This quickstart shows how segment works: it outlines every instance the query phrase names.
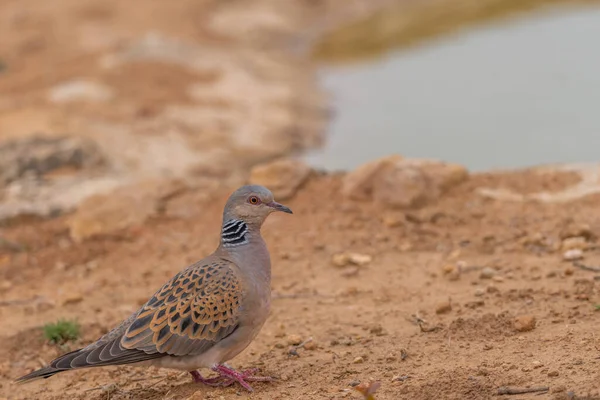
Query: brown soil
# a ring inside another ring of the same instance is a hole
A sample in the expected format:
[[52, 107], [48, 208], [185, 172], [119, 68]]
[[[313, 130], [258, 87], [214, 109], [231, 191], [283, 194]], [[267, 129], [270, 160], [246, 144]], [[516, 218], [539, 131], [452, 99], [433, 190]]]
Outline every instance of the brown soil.
[[[404, 213], [406, 222], [391, 228], [384, 223], [383, 212], [372, 204], [347, 201], [339, 196], [340, 176], [323, 176], [312, 178], [289, 204], [296, 214], [272, 216], [263, 229], [272, 254], [274, 299], [271, 316], [254, 344], [231, 363], [238, 367], [259, 367], [263, 372], [281, 378], [277, 383], [255, 384], [256, 393], [249, 395], [237, 388], [216, 389], [192, 384], [188, 376], [161, 370], [125, 367], [88, 370], [61, 374], [46, 381], [17, 386], [10, 381], [67, 350], [43, 342], [41, 326], [62, 317], [79, 319], [83, 327], [83, 337], [69, 349], [93, 341], [144, 302], [163, 282], [187, 264], [209, 253], [215, 247], [222, 204], [228, 193], [224, 191], [202, 204], [194, 203], [197, 194], [190, 191], [170, 200], [195, 209], [186, 219], [159, 217], [123, 237], [92, 240], [76, 245], [68, 239], [64, 217], [4, 228], [3, 238], [22, 248], [3, 246], [0, 255], [3, 289], [0, 311], [3, 351], [0, 356], [1, 396], [11, 399], [180, 399], [193, 398], [315, 399], [361, 398], [351, 385], [372, 380], [382, 382], [375, 399], [485, 399], [494, 397], [500, 386], [549, 386], [551, 391], [543, 398], [567, 398], [569, 390], [580, 396], [600, 396], [600, 312], [594, 309], [600, 302], [600, 274], [580, 269], [562, 260], [561, 239], [576, 233], [591, 238], [584, 263], [592, 266], [600, 263], [594, 235], [600, 234], [599, 196], [591, 196], [569, 204], [497, 202], [477, 197], [476, 187], [518, 184], [518, 175], [476, 175], [428, 207]], [[348, 251], [372, 255], [374, 260], [366, 266], [338, 268], [331, 263], [332, 254]], [[288, 336], [313, 337], [316, 348], [297, 350], [298, 356], [289, 355]], [[517, 332], [514, 317], [533, 316], [538, 321], [533, 331]], [[493, 279], [482, 279], [480, 275], [486, 266], [497, 270]], [[451, 310], [437, 315], [435, 310], [450, 300]], [[540, 398], [533, 393], [518, 398]], [[113, 383], [119, 390], [106, 392]]]

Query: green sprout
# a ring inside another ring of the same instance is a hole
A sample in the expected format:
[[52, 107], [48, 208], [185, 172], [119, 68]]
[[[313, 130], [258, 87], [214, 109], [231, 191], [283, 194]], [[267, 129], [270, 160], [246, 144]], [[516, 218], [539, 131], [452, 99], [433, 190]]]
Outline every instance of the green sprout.
[[49, 323], [43, 326], [43, 330], [44, 336], [49, 342], [60, 345], [65, 343], [69, 341], [73, 341], [79, 338], [80, 334], [80, 325], [76, 321], [60, 320], [55, 323]]

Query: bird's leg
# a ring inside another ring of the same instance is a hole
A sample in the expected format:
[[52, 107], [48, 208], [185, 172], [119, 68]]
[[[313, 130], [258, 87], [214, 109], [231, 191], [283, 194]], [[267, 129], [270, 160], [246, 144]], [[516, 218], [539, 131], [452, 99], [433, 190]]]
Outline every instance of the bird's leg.
[[259, 381], [273, 381], [274, 379], [270, 377], [262, 377], [253, 375], [259, 370], [255, 369], [251, 369], [243, 372], [239, 372], [230, 367], [223, 365], [216, 365], [212, 368], [215, 372], [219, 373], [220, 377], [226, 378], [237, 382], [248, 391], [252, 392], [253, 390], [251, 386], [246, 382]]
[[222, 386], [224, 387], [232, 385], [236, 381], [232, 379], [221, 375], [211, 378], [204, 378], [198, 371], [194, 370], [190, 372], [195, 383], [201, 383], [210, 386]]

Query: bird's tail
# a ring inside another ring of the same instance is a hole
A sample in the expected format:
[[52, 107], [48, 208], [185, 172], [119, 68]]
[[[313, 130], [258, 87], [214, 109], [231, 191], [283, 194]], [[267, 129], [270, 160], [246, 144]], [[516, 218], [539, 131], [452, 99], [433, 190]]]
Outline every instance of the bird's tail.
[[76, 350], [61, 356], [51, 362], [50, 365], [32, 372], [17, 379], [16, 383], [23, 383], [42, 378], [46, 379], [58, 373], [74, 369], [115, 365], [133, 364], [162, 357], [166, 355], [159, 352], [149, 353], [136, 349], [127, 349], [121, 346], [120, 341], [120, 336], [110, 341], [104, 342], [97, 342], [85, 348]]
[[[39, 379], [46, 379], [58, 373], [72, 369], [74, 368], [70, 366], [70, 361], [74, 358], [80, 353], [81, 349], [78, 349], [62, 356], [52, 361], [50, 365], [34, 371], [19, 378], [14, 381], [17, 383], [25, 383]], [[62, 367], [57, 367], [58, 363], [62, 364]]]
[[21, 384], [40, 379], [46, 379], [60, 372], [65, 370], [56, 369], [49, 366], [42, 368], [34, 371], [15, 380], [15, 382]]

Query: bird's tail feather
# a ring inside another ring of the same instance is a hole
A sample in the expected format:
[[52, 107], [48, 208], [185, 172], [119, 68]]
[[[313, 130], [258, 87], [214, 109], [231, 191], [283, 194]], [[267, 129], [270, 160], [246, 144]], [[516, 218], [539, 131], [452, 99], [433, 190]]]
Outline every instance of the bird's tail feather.
[[96, 346], [79, 349], [63, 355], [52, 361], [49, 366], [34, 371], [17, 379], [16, 383], [24, 383], [42, 378], [45, 379], [64, 371], [75, 369], [113, 365], [120, 365], [136, 363], [162, 357], [165, 354], [157, 353], [151, 353], [149, 354], [137, 349], [126, 349], [120, 346], [119, 338], [112, 341]]

